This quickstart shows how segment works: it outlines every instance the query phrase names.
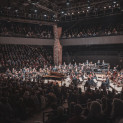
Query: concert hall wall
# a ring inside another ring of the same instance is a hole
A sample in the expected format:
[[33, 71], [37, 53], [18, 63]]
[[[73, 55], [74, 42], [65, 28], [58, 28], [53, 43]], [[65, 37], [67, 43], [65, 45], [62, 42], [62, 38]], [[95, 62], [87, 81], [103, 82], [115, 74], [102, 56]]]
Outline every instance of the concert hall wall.
[[14, 44], [27, 45], [52, 45], [52, 47], [54, 43], [54, 39], [46, 39], [32, 38], [23, 38], [19, 37], [21, 38], [15, 37], [0, 37], [0, 44]]
[[89, 60], [90, 63], [92, 61], [93, 63], [98, 61], [99, 59], [102, 62], [103, 59], [106, 63], [110, 63], [112, 68], [113, 66], [118, 65], [120, 65], [118, 66], [123, 68], [123, 44], [117, 45], [119, 44], [115, 45], [117, 44], [114, 45], [93, 45], [77, 46], [64, 46], [63, 49], [63, 61], [64, 61], [68, 64], [69, 62], [76, 63], [74, 62], [78, 63], [82, 63], [86, 61], [87, 60]]
[[[107, 44], [123, 44], [123, 35], [118, 35], [120, 36], [106, 36], [100, 37], [84, 38], [80, 38], [64, 39], [60, 39], [62, 46], [69, 46], [74, 45], [72, 46], [76, 45], [74, 46], [79, 45], [96, 45], [100, 44], [98, 45], [102, 44], [100, 45]], [[54, 39], [45, 39], [29, 38], [25, 38], [9, 37], [0, 37], [0, 44], [22, 44], [26, 45], [24, 44], [33, 45], [52, 45], [53, 47], [54, 43]]]
[[67, 39], [63, 39], [61, 40], [61, 44], [65, 46], [76, 45], [90, 45], [105, 44], [123, 44], [123, 35], [118, 35], [120, 36], [107, 36], [97, 37], [83, 38], [77, 38]]

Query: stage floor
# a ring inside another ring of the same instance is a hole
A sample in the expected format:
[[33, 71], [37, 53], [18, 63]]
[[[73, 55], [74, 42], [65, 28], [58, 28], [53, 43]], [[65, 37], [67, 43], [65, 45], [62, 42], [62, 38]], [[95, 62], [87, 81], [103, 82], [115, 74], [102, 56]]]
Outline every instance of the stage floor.
[[[117, 85], [114, 85], [112, 81], [110, 79], [110, 85], [109, 90], [112, 91], [112, 87], [114, 89], [119, 93], [121, 92], [122, 88], [123, 87], [117, 87]], [[66, 84], [66, 88], [67, 86], [68, 88], [71, 83], [71, 81], [69, 77], [67, 77], [64, 81], [63, 80], [61, 84], [61, 81], [55, 81], [58, 82], [58, 83], [60, 87], [62, 83], [62, 85]], [[78, 87], [82, 89], [82, 92], [84, 92], [84, 86], [87, 80], [86, 77], [85, 80], [81, 83], [83, 84], [78, 84]], [[99, 88], [101, 86], [103, 78], [102, 80], [102, 78], [98, 78], [97, 84], [97, 88]], [[43, 82], [47, 83], [49, 81], [54, 81], [52, 80], [46, 80]], [[96, 89], [94, 88], [96, 87], [91, 87], [92, 90]]]

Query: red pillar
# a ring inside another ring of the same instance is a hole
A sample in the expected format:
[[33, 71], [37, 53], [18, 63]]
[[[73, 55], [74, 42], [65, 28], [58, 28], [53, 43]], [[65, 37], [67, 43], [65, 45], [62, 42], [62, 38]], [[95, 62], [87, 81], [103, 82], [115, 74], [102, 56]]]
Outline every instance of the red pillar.
[[60, 40], [59, 39], [61, 35], [62, 30], [61, 26], [59, 29], [56, 24], [55, 26], [54, 24], [53, 28], [54, 32], [54, 40], [55, 38], [54, 45], [54, 64], [57, 65], [61, 65], [62, 63], [62, 47], [60, 43]]

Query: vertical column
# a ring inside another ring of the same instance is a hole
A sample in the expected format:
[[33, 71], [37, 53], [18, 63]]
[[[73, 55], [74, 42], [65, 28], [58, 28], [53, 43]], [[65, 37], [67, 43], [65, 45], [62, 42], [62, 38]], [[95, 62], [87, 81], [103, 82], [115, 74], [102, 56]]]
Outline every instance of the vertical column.
[[62, 46], [61, 46], [59, 38], [60, 38], [62, 29], [61, 28], [57, 28], [57, 25], [55, 25], [53, 26], [54, 34], [54, 40], [55, 38], [54, 45], [54, 63], [55, 65], [59, 65], [62, 64]]

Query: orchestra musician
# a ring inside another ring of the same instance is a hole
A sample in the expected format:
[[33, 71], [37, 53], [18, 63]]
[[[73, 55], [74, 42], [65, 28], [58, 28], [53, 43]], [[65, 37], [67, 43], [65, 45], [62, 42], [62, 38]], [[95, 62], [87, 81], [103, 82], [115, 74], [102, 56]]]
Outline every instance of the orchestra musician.
[[72, 81], [75, 86], [77, 86], [77, 79], [75, 75], [74, 74]]
[[90, 79], [89, 77], [84, 86], [84, 91], [86, 87], [90, 87]]
[[101, 88], [105, 90], [106, 88], [109, 89], [110, 83], [109, 78], [110, 77], [106, 76], [106, 80], [103, 80], [101, 86]]
[[96, 83], [94, 81], [93, 75], [90, 80], [90, 85], [96, 87]]
[[123, 79], [122, 74], [118, 73], [117, 76], [114, 81], [115, 83], [116, 84], [118, 85], [116, 86], [122, 86], [123, 82]]
[[79, 75], [77, 75], [77, 84], [81, 83], [80, 82]]
[[104, 80], [103, 79], [101, 86], [102, 89], [105, 90], [106, 90], [106, 85]]
[[105, 83], [107, 88], [109, 88], [110, 83], [109, 78], [107, 75]]
[[112, 79], [115, 85], [117, 83], [117, 79], [118, 73], [116, 67], [114, 67], [112, 75]]

